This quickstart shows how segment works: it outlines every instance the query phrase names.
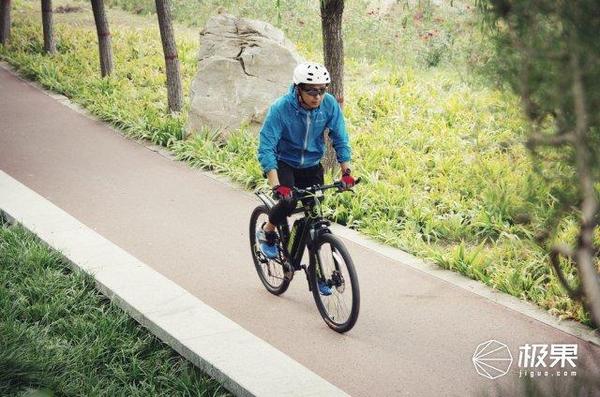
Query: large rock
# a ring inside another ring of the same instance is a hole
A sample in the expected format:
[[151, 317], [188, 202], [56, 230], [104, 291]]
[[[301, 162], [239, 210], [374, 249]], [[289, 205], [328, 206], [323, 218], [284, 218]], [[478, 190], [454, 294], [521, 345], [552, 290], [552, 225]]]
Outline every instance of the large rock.
[[294, 67], [303, 60], [297, 53], [294, 46], [284, 35], [282, 31], [265, 22], [234, 17], [230, 15], [224, 14], [209, 19], [205, 28], [200, 34], [200, 43], [198, 71], [191, 88], [191, 108], [189, 113], [188, 130], [193, 133], [206, 128], [219, 130], [223, 138], [227, 137], [228, 132], [240, 127], [244, 123], [262, 123], [269, 106], [275, 99], [285, 93], [291, 82]]

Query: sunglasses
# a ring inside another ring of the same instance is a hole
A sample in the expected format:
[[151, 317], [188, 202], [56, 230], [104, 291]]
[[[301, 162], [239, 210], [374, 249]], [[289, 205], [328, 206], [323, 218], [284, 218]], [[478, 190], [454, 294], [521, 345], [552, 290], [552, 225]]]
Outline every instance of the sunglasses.
[[303, 87], [300, 89], [307, 94], [314, 97], [319, 96], [317, 95], [323, 96], [325, 93], [327, 89], [326, 87], [320, 88], [309, 88], [307, 89]]

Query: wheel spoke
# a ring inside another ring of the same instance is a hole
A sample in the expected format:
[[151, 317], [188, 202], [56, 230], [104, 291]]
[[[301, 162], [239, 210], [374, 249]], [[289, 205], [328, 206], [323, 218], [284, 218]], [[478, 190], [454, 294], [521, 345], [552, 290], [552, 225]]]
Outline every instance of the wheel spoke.
[[336, 300], [336, 308], [337, 306], [339, 312], [347, 313], [348, 315], [349, 311], [346, 302], [343, 298], [341, 294], [335, 292], [331, 295], [334, 296]]
[[281, 270], [281, 265], [277, 262], [273, 260], [269, 260], [267, 263], [262, 265], [267, 269], [267, 275], [271, 278], [277, 280], [283, 280], [284, 278], [280, 271], [278, 270]]
[[327, 311], [330, 315], [331, 319], [337, 322], [345, 322], [349, 316], [350, 311], [345, 300], [341, 294], [335, 292], [330, 296], [326, 297], [327, 303]]
[[344, 324], [350, 319], [353, 299], [351, 280], [348, 274], [347, 265], [342, 254], [333, 246], [329, 243], [324, 243], [320, 248], [318, 254], [318, 258], [321, 268], [323, 279], [327, 284], [331, 284], [332, 295], [327, 296], [319, 295], [325, 313], [331, 321], [337, 324]]
[[256, 237], [256, 231], [268, 221], [268, 212], [265, 206], [256, 208], [252, 216], [250, 228], [250, 240], [251, 250], [256, 269], [261, 280], [268, 291], [278, 295], [282, 293], [287, 289], [289, 282], [284, 276], [284, 268], [282, 262], [277, 259], [271, 259], [267, 258], [261, 253], [259, 243]]

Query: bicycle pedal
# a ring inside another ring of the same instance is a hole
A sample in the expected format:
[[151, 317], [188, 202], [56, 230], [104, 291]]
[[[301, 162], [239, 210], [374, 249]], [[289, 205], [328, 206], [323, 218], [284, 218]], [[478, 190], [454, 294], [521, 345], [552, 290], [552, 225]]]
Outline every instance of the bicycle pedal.
[[288, 281], [292, 281], [292, 280], [294, 276], [294, 272], [292, 271], [287, 271], [285, 272], [284, 273], [284, 279]]
[[293, 279], [295, 271], [292, 266], [288, 263], [285, 263], [284, 268], [284, 278], [289, 281], [290, 281]]

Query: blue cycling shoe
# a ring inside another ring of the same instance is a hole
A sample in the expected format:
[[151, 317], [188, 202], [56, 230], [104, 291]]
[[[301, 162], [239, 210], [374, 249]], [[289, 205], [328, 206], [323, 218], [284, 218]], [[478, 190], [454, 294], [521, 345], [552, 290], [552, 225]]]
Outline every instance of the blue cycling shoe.
[[318, 281], [318, 288], [321, 295], [328, 296], [332, 294], [332, 289], [323, 281]]
[[275, 231], [269, 232], [265, 232], [261, 227], [256, 230], [256, 238], [258, 242], [260, 250], [265, 257], [269, 259], [277, 259], [279, 252], [279, 250], [276, 244], [277, 237], [277, 233]]

